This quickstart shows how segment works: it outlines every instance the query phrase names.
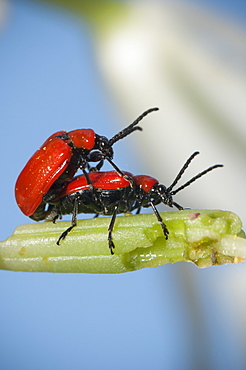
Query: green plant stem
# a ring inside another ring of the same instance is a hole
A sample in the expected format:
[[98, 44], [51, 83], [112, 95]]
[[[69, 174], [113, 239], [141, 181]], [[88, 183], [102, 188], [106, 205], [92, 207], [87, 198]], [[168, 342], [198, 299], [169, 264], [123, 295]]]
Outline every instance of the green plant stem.
[[113, 234], [115, 245], [115, 255], [111, 255], [108, 247], [107, 236], [107, 229], [111, 218], [102, 218], [78, 221], [78, 226], [76, 226], [59, 247], [56, 243], [57, 239], [66, 228], [70, 226], [70, 222], [58, 222], [54, 224], [47, 222], [42, 223], [22, 225], [16, 228], [14, 234], [5, 241], [0, 242], [0, 269], [19, 271], [54, 272], [117, 273], [132, 271], [147, 267], [155, 267], [163, 264], [181, 261], [193, 262], [199, 267], [206, 267], [214, 265], [229, 263], [236, 263], [246, 258], [246, 240], [242, 228], [242, 223], [238, 216], [230, 212], [224, 211], [185, 210], [181, 211], [160, 213], [170, 232], [168, 240], [164, 238], [161, 227], [153, 214], [117, 217]]

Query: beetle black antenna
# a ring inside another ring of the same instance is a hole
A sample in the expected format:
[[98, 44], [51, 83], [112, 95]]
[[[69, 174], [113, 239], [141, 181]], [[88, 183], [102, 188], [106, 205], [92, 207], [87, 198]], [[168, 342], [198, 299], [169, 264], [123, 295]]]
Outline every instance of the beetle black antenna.
[[140, 127], [135, 127], [141, 120], [151, 112], [159, 110], [159, 108], [155, 107], [156, 108], [151, 108], [142, 113], [134, 122], [124, 129], [118, 133], [109, 140], [109, 144], [112, 145], [116, 142], [123, 138], [127, 136], [131, 133], [136, 130], [142, 130], [142, 128]]
[[197, 151], [193, 153], [188, 159], [182, 167], [178, 174], [171, 185], [167, 188], [168, 192], [170, 192], [178, 182], [188, 167], [191, 162], [195, 157], [196, 156], [199, 154], [201, 154]]
[[191, 162], [195, 157], [195, 156], [199, 154], [199, 152], [194, 152], [188, 159], [183, 166], [173, 182], [167, 189], [167, 191], [171, 194], [169, 195], [174, 195], [188, 186], [199, 178], [216, 168], [223, 167], [223, 165], [221, 164], [217, 164], [210, 167], [199, 173], [177, 189], [173, 191], [172, 190], [173, 188], [177, 183], [180, 179], [183, 174], [188, 167]]

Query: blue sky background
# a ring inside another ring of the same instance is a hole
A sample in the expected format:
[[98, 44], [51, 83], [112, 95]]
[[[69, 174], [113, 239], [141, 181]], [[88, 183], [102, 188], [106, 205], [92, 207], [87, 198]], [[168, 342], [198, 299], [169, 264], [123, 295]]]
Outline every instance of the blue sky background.
[[[209, 287], [216, 282], [218, 270], [210, 269], [199, 272], [193, 265], [175, 264], [122, 275], [106, 275], [27, 273], [0, 271], [0, 292], [2, 300], [0, 311], [1, 323], [0, 346], [0, 366], [1, 370], [82, 369], [199, 369], [244, 369], [246, 364], [243, 344], [239, 342], [233, 320], [224, 322], [227, 313], [221, 309]], [[28, 159], [50, 134], [61, 129], [69, 130], [82, 127], [92, 128], [100, 134], [110, 137], [130, 122], [124, 122], [104, 87], [97, 68], [91, 36], [87, 27], [71, 16], [30, 1], [11, 0], [9, 4], [8, 16], [1, 31], [0, 46], [0, 69], [1, 73], [0, 96], [1, 106], [0, 113], [2, 138], [1, 149], [1, 221], [0, 240], [5, 240], [19, 224], [32, 222], [18, 210], [13, 194], [16, 178]], [[134, 139], [130, 138], [117, 144], [115, 162], [122, 168], [125, 162], [131, 163], [132, 172], [136, 172], [142, 156], [134, 152]], [[220, 11], [231, 13], [243, 23], [245, 19], [245, 2], [225, 1], [203, 1], [212, 4]], [[195, 287], [200, 288], [198, 296], [186, 296], [184, 286], [192, 281]], [[220, 277], [232, 270], [233, 265], [219, 268]], [[180, 280], [181, 272], [186, 271], [186, 281]], [[199, 313], [193, 308], [199, 307]]]

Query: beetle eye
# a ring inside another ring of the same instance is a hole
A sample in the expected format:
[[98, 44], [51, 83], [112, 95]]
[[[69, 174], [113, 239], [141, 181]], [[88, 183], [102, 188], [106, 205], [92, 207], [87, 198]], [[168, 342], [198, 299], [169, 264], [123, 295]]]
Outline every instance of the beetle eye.
[[105, 150], [105, 147], [106, 149], [109, 145], [108, 140], [106, 137], [101, 137], [100, 139], [99, 146], [100, 150]]
[[164, 185], [160, 184], [159, 183], [156, 187], [157, 194], [158, 193], [161, 195], [166, 194], [166, 187]]
[[163, 185], [159, 185], [159, 190], [161, 193], [165, 193], [166, 191], [166, 187]]
[[105, 137], [101, 137], [100, 140], [99, 146], [99, 150], [107, 157], [108, 157], [112, 159], [113, 155], [113, 151], [111, 145], [109, 143], [108, 139]]

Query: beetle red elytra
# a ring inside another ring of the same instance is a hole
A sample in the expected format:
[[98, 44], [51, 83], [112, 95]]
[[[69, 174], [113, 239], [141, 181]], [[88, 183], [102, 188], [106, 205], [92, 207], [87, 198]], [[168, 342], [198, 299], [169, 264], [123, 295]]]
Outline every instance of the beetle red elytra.
[[65, 185], [69, 181], [73, 178], [78, 169], [82, 170], [85, 177], [90, 181], [90, 179], [87, 174], [91, 169], [89, 162], [99, 162], [92, 170], [99, 171], [106, 159], [121, 176], [126, 177], [122, 171], [118, 168], [112, 160], [114, 154], [113, 149], [113, 145], [136, 130], [142, 130], [138, 124], [145, 116], [154, 111], [158, 111], [158, 108], [150, 108], [143, 113], [131, 124], [110, 139], [97, 134], [91, 129], [79, 129], [67, 132], [61, 131], [52, 134], [44, 143], [33, 155], [29, 160], [21, 172], [16, 182], [15, 189], [15, 195], [17, 203], [23, 213], [36, 221], [44, 220], [49, 212], [45, 211], [46, 204], [42, 198], [48, 193], [58, 194]]
[[190, 163], [199, 152], [194, 152], [185, 163], [171, 185], [167, 187], [159, 183], [157, 179], [146, 175], [141, 175], [135, 176], [128, 172], [124, 172], [131, 181], [131, 187], [129, 181], [114, 171], [104, 172], [96, 172], [88, 174], [91, 183], [94, 187], [90, 187], [85, 176], [81, 175], [74, 178], [63, 188], [59, 195], [48, 200], [51, 208], [49, 217], [54, 221], [66, 214], [72, 214], [72, 223], [70, 227], [62, 233], [57, 242], [58, 245], [76, 225], [77, 213], [89, 213], [99, 215], [112, 215], [108, 230], [108, 243], [111, 254], [114, 254], [114, 244], [112, 234], [116, 217], [117, 214], [131, 212], [136, 209], [138, 214], [142, 207], [152, 207], [153, 210], [162, 228], [165, 238], [168, 239], [169, 231], [156, 207], [157, 204], [163, 203], [170, 207], [176, 207], [179, 211], [184, 208], [173, 200], [173, 196], [188, 186], [199, 178], [216, 168], [224, 166], [220, 164], [214, 165], [199, 173], [174, 191], [173, 189], [180, 179]]

